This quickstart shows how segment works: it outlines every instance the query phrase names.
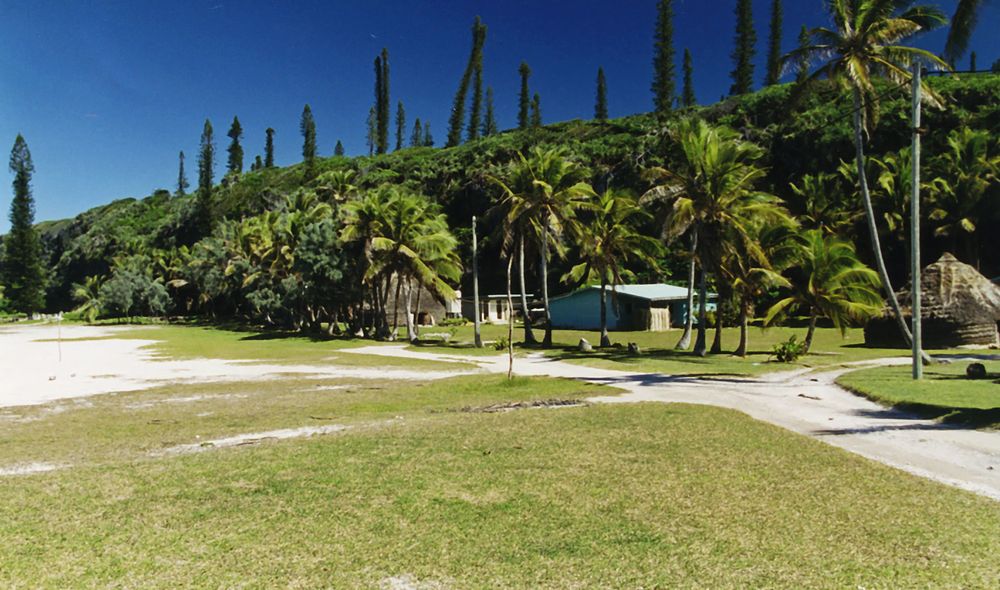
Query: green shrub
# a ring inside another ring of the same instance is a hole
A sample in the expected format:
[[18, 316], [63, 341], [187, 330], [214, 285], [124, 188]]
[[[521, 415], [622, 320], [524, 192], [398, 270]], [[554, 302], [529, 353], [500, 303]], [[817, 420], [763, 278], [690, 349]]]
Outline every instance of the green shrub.
[[788, 341], [774, 345], [772, 354], [778, 362], [791, 363], [799, 359], [806, 352], [805, 344], [797, 341], [797, 337], [793, 334]]
[[493, 347], [498, 351], [504, 351], [508, 349], [510, 341], [506, 335], [501, 337], [493, 343]]

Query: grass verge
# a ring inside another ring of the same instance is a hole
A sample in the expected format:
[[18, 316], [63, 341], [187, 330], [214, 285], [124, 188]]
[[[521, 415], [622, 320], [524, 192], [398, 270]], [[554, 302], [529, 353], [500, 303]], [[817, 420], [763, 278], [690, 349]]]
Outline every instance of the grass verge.
[[947, 422], [978, 427], [1000, 428], [1000, 361], [984, 362], [992, 377], [982, 380], [970, 380], [965, 377], [965, 371], [969, 362], [958, 362], [947, 365], [934, 365], [925, 369], [925, 378], [921, 381], [913, 381], [910, 367], [889, 367], [861, 370], [843, 375], [837, 380], [839, 384], [876, 402]]

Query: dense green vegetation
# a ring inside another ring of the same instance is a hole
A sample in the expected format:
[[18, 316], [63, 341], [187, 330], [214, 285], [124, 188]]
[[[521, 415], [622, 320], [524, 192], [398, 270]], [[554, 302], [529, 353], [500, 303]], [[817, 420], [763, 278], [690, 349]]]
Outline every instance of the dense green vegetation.
[[[165, 190], [141, 200], [123, 199], [71, 219], [38, 224], [50, 269], [47, 305], [52, 310], [73, 308], [72, 288], [91, 276], [110, 277], [118, 261], [136, 255], [149, 256], [148, 280], [162, 283], [171, 293], [170, 313], [205, 313], [219, 315], [247, 315], [238, 305], [220, 306], [196, 286], [227, 282], [226, 264], [209, 272], [211, 255], [226, 257], [222, 242], [238, 243], [236, 230], [266, 216], [272, 221], [303, 214], [295, 203], [322, 202], [337, 210], [341, 201], [389, 182], [437, 202], [460, 243], [459, 254], [468, 261], [468, 233], [464, 229], [473, 215], [485, 215], [502, 192], [489, 178], [504, 175], [509, 162], [532, 146], [559, 146], [575, 162], [582, 163], [592, 187], [601, 192], [607, 185], [640, 194], [651, 188], [644, 172], [657, 165], [671, 167], [681, 158], [667, 131], [675, 126], [673, 118], [663, 122], [648, 114], [607, 121], [571, 121], [534, 129], [506, 132], [445, 150], [418, 147], [370, 158], [317, 158], [310, 174], [305, 165], [264, 169], [232, 176], [213, 188], [209, 203], [193, 196], [175, 197]], [[855, 180], [840, 168], [852, 155], [850, 106], [839, 90], [821, 84], [814, 93], [796, 97], [792, 85], [775, 86], [696, 111], [706, 120], [739, 128], [742, 135], [763, 148], [759, 165], [766, 171], [758, 186], [776, 195], [803, 224], [828, 227], [834, 217], [842, 235], [862, 235], [856, 221], [860, 208], [850, 186]], [[933, 78], [929, 84], [947, 100], [945, 108], [926, 110], [926, 179], [946, 178], [956, 173], [943, 159], [954, 136], [948, 130], [965, 127], [984, 133], [1000, 124], [1000, 77], [986, 75], [959, 79]], [[908, 145], [907, 97], [902, 91], [883, 97], [878, 131], [868, 149], [880, 160], [896, 155]], [[1000, 259], [978, 241], [998, 225], [995, 181], [976, 208], [978, 231], [962, 239], [979, 252], [984, 274], [1000, 275]], [[645, 268], [632, 268], [640, 279], [684, 280], [684, 243], [671, 244], [658, 273]], [[887, 264], [895, 281], [905, 275], [905, 228], [883, 226]], [[485, 291], [503, 291], [503, 272], [499, 266], [486, 265], [482, 278]], [[556, 281], [578, 261], [573, 251], [553, 260], [552, 289], [561, 288]], [[884, 190], [882, 180], [873, 187], [876, 210], [894, 211], [896, 193]], [[927, 260], [952, 246], [951, 238], [930, 232], [925, 247]], [[216, 227], [209, 236], [201, 228], [200, 205], [208, 206]], [[817, 196], [792, 190], [791, 182], [800, 187], [808, 179], [823, 183]], [[486, 236], [484, 261], [499, 255], [501, 240]], [[528, 283], [536, 283], [538, 270], [528, 258]], [[863, 259], [871, 260], [868, 244], [862, 239], [857, 245]], [[336, 244], [336, 230], [326, 232]], [[655, 236], [652, 225], [643, 231]]]

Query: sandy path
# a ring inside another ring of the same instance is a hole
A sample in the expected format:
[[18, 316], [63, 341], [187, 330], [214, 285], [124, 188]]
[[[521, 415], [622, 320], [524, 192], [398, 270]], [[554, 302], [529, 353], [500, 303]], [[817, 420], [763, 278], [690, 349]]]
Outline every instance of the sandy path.
[[240, 381], [275, 379], [294, 373], [316, 378], [429, 380], [451, 377], [468, 371], [427, 371], [374, 367], [273, 364], [215, 359], [159, 360], [148, 347], [156, 341], [115, 339], [89, 341], [77, 339], [111, 336], [123, 330], [118, 328], [75, 326], [61, 326], [62, 338], [75, 340], [61, 342], [61, 361], [56, 341], [59, 329], [53, 325], [0, 328], [0, 407], [34, 405], [59, 400], [113, 392], [136, 391], [173, 383]]
[[[606, 403], [677, 402], [718, 406], [739, 410], [753, 417], [823, 441], [903, 470], [1000, 500], [1000, 433], [967, 429], [945, 425], [886, 408], [848, 392], [835, 384], [835, 379], [852, 368], [823, 371], [798, 370], [745, 379], [728, 378], [712, 379], [633, 373], [592, 368], [558, 361], [536, 354], [515, 360], [515, 372], [519, 375], [537, 375], [574, 378], [618, 387], [628, 391], [624, 395], [595, 398], [589, 401]], [[452, 356], [409, 350], [403, 347], [365, 347], [350, 350], [360, 354], [386, 355], [442, 361], [455, 360]], [[463, 362], [475, 362], [488, 372], [506, 373], [508, 360], [502, 356], [484, 358], [462, 357]], [[907, 364], [910, 359], [901, 358], [855, 364], [859, 366]]]

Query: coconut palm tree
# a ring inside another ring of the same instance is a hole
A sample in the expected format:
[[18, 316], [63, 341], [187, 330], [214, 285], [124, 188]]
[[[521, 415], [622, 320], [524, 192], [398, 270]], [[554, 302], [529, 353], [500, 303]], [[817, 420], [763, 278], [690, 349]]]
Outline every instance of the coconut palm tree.
[[796, 210], [802, 213], [797, 217], [802, 226], [808, 229], [819, 229], [826, 235], [839, 235], [852, 226], [860, 215], [853, 208], [845, 207], [841, 197], [843, 180], [835, 174], [821, 173], [813, 175], [804, 175], [798, 184], [790, 183], [790, 189], [798, 199]]
[[982, 220], [995, 213], [997, 204], [996, 199], [990, 199], [990, 189], [995, 190], [1000, 180], [1000, 157], [992, 146], [993, 140], [989, 132], [972, 130], [965, 128], [952, 131], [947, 139], [948, 149], [937, 158], [935, 166], [941, 174], [930, 183], [934, 199], [929, 218], [937, 224], [934, 230], [935, 236], [951, 239], [953, 251], [957, 256], [960, 243], [964, 242], [965, 255], [973, 266], [979, 267], [980, 250], [976, 232]]
[[578, 283], [591, 281], [600, 283], [600, 313], [601, 347], [610, 347], [611, 343], [607, 328], [607, 289], [610, 284], [613, 293], [631, 273], [625, 266], [631, 263], [639, 263], [651, 270], [657, 267], [656, 257], [660, 250], [660, 242], [641, 233], [636, 228], [637, 224], [651, 217], [643, 208], [639, 207], [634, 197], [624, 192], [609, 189], [598, 196], [596, 202], [585, 209], [593, 214], [580, 227], [576, 237], [580, 260], [563, 278], [564, 282]]
[[508, 225], [530, 229], [530, 233], [522, 230], [524, 237], [537, 237], [542, 287], [542, 296], [545, 319], [544, 348], [552, 345], [552, 330], [548, 291], [548, 259], [552, 248], [558, 250], [563, 238], [572, 231], [576, 220], [576, 211], [596, 195], [590, 185], [584, 181], [585, 171], [582, 167], [566, 158], [563, 149], [544, 149], [535, 147], [527, 157], [521, 153], [511, 167], [505, 180], [494, 180], [504, 193], [502, 206], [507, 212]]
[[750, 221], [746, 226], [752, 238], [759, 244], [764, 256], [763, 261], [747, 255], [738, 249], [728, 249], [722, 263], [722, 273], [734, 295], [739, 309], [740, 341], [734, 354], [743, 357], [747, 356], [749, 345], [749, 334], [748, 325], [754, 301], [761, 299], [773, 288], [790, 286], [788, 282], [780, 273], [792, 263], [796, 251], [793, 240], [797, 226], [790, 216], [777, 219], [770, 219], [763, 223]]
[[100, 289], [103, 282], [100, 276], [89, 276], [85, 278], [83, 283], [75, 283], [72, 287], [72, 297], [79, 305], [72, 311], [82, 314], [86, 319], [88, 323], [93, 323], [100, 314], [102, 306], [100, 296]]
[[[461, 267], [457, 252], [457, 241], [448, 228], [447, 221], [439, 207], [424, 196], [402, 191], [392, 187], [383, 187], [364, 199], [345, 205], [345, 226], [342, 236], [345, 241], [363, 240], [366, 244], [368, 263], [363, 277], [365, 282], [373, 286], [382, 335], [388, 335], [387, 301], [392, 282], [395, 281], [397, 306], [403, 284], [412, 281], [441, 299], [453, 298], [455, 294], [448, 281], [458, 281], [461, 277]], [[405, 315], [410, 339], [415, 338], [408, 289]]]
[[[686, 234], [692, 237], [691, 257], [700, 267], [700, 302], [706, 301], [706, 273], [711, 272], [718, 276], [726, 249], [740, 249], [753, 260], [765, 262], [767, 257], [753, 237], [750, 224], [783, 219], [786, 215], [775, 196], [753, 190], [754, 186], [766, 173], [755, 164], [764, 154], [759, 147], [741, 140], [734, 130], [724, 127], [714, 127], [699, 119], [685, 119], [678, 124], [673, 133], [681, 149], [682, 157], [672, 169], [654, 168], [646, 172], [655, 184], [641, 199], [646, 203], [658, 203], [666, 209], [662, 230], [663, 238], [669, 241]], [[706, 328], [705, 307], [702, 303], [694, 353], [704, 357], [706, 351]]]
[[972, 34], [977, 24], [980, 12], [985, 4], [985, 0], [959, 0], [954, 14], [951, 20], [951, 26], [947, 40], [944, 55], [945, 59], [954, 62], [964, 54]]
[[791, 272], [791, 294], [772, 305], [765, 318], [765, 326], [771, 326], [792, 311], [801, 310], [809, 315], [809, 328], [804, 342], [805, 352], [811, 348], [818, 318], [828, 318], [843, 334], [850, 323], [864, 321], [880, 314], [882, 310], [882, 302], [879, 292], [879, 275], [859, 261], [852, 245], [834, 236], [824, 236], [819, 230], [806, 230], [797, 241], [797, 260]]
[[[849, 89], [853, 98], [853, 118], [856, 167], [873, 253], [884, 291], [901, 332], [908, 344], [912, 338], [891, 283], [884, 261], [866, 171], [865, 136], [871, 134], [877, 122], [879, 101], [875, 78], [886, 78], [893, 84], [901, 87], [911, 82], [910, 67], [913, 62], [920, 62], [947, 70], [947, 64], [931, 52], [899, 44], [919, 34], [943, 25], [948, 21], [943, 13], [934, 6], [914, 5], [913, 0], [827, 0], [826, 7], [836, 28], [815, 28], [809, 31], [810, 43], [790, 52], [785, 58], [786, 63], [807, 64], [817, 62], [821, 64], [806, 81], [803, 88], [820, 79], [835, 80]], [[924, 88], [924, 102], [939, 107], [943, 100], [929, 88]]]

